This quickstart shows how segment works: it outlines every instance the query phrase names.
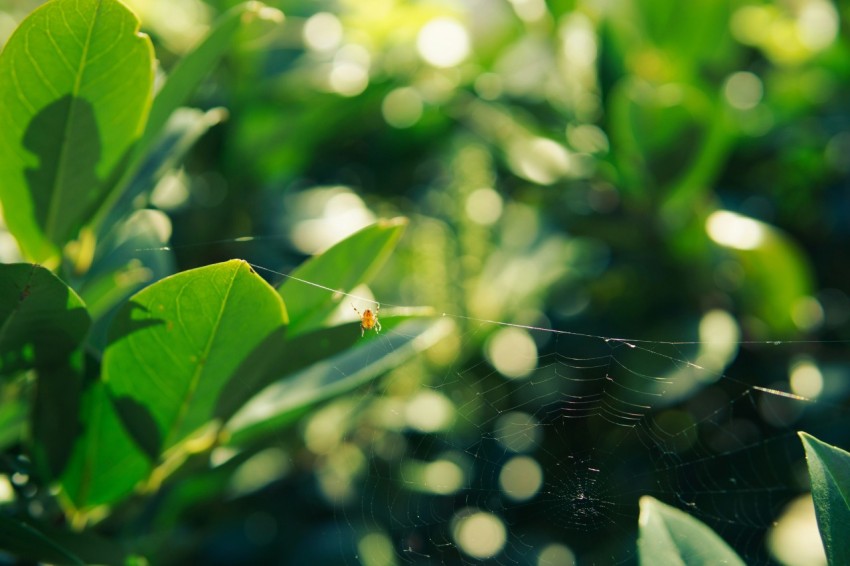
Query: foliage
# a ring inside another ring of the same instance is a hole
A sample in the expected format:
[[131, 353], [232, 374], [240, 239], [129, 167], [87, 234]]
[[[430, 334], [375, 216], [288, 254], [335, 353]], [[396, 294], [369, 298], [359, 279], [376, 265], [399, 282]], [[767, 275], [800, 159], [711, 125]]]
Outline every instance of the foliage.
[[[60, 563], [117, 563], [143, 556], [155, 563], [232, 562], [272, 562], [282, 552], [295, 563], [339, 564], [340, 556], [319, 541], [338, 505], [345, 510], [368, 472], [411, 464], [392, 447], [427, 434], [409, 430], [394, 417], [424, 390], [442, 395], [458, 414], [457, 427], [433, 434], [433, 445], [464, 446], [504, 409], [507, 396], [492, 381], [495, 326], [477, 326], [480, 320], [675, 341], [660, 381], [674, 383], [664, 400], [697, 422], [703, 406], [737, 395], [677, 362], [693, 359], [714, 376], [745, 375], [748, 386], [785, 391], [794, 368], [806, 363], [838, 376], [847, 371], [849, 257], [847, 243], [850, 52], [846, 36], [848, 9], [822, 0], [796, 2], [637, 1], [469, 2], [272, 2], [275, 7], [227, 0], [53, 0], [0, 4], [0, 201], [10, 237], [0, 243], [0, 479], [13, 478], [13, 494], [0, 502], [0, 547], [28, 559]], [[697, 520], [648, 496], [641, 501], [637, 552], [644, 563], [662, 555], [689, 564], [742, 552], [710, 516]], [[846, 454], [803, 435], [821, 533], [831, 560], [841, 564]], [[775, 427], [831, 430], [825, 408], [847, 402], [844, 389], [824, 387], [824, 405], [778, 417], [756, 402], [744, 418], [757, 437], [775, 435]], [[381, 500], [440, 510], [437, 498], [388, 479], [376, 488], [369, 517], [379, 524]], [[349, 302], [389, 297], [380, 311], [383, 333], [361, 335]], [[635, 550], [633, 541], [585, 535], [575, 549], [589, 560]], [[271, 542], [246, 541], [243, 526], [270, 515], [279, 526]], [[784, 358], [755, 344], [786, 339], [805, 343]], [[706, 340], [706, 321], [721, 311], [734, 329]], [[436, 22], [460, 41], [427, 44], [425, 30]], [[460, 366], [470, 367], [464, 388], [434, 384]], [[793, 472], [754, 462], [761, 475], [794, 484]], [[535, 535], [550, 529], [546, 516], [529, 519]], [[850, 433], [836, 426], [831, 443], [850, 445]], [[307, 438], [314, 427], [327, 431], [318, 449]], [[427, 304], [457, 316], [436, 318], [434, 309], [390, 305]], [[554, 344], [539, 341], [539, 356], [558, 355]], [[715, 340], [732, 344], [725, 350], [696, 346]], [[664, 455], [687, 459], [687, 446]], [[355, 545], [340, 539], [345, 560]], [[270, 493], [292, 504], [281, 510]], [[651, 465], [633, 475], [652, 478]]]

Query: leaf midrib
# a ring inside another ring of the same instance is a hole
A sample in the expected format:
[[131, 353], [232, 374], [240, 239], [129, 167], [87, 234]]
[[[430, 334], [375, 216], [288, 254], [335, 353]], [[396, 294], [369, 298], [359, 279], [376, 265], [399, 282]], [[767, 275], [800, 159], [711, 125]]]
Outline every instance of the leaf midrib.
[[222, 300], [219, 311], [201, 357], [196, 365], [187, 390], [179, 407], [177, 414], [173, 420], [163, 443], [163, 451], [170, 449], [173, 437], [179, 430], [188, 412], [189, 407], [198, 387], [202, 375], [207, 365], [210, 351], [215, 340], [236, 278], [242, 266], [237, 264]]
[[86, 38], [83, 44], [83, 51], [72, 91], [71, 102], [62, 133], [62, 138], [64, 142], [61, 147], [51, 192], [52, 196], [49, 202], [48, 214], [45, 229], [45, 233], [55, 240], [58, 235], [56, 231], [56, 225], [60, 208], [57, 196], [57, 189], [66, 167], [68, 147], [67, 141], [73, 117], [78, 104], [77, 99], [81, 86], [93, 34], [102, 6], [102, 0], [97, 0], [95, 11], [88, 29]]

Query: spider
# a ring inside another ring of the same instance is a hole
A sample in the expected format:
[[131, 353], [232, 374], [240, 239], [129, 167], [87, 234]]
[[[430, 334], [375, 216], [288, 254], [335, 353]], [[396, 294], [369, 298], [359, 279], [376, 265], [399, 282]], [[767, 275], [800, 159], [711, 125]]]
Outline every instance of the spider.
[[381, 329], [381, 325], [378, 318], [380, 308], [380, 304], [375, 304], [377, 305], [374, 312], [370, 309], [366, 309], [362, 314], [352, 303], [352, 307], [360, 318], [361, 333], [361, 337], [365, 335], [365, 331], [374, 329], [376, 333], [379, 333]]

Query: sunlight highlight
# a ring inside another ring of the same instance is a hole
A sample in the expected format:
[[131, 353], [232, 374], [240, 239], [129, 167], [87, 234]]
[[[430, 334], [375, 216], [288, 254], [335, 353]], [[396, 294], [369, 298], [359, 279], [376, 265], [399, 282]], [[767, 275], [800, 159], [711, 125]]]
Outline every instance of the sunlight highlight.
[[527, 331], [519, 328], [508, 327], [500, 329], [488, 341], [485, 354], [491, 365], [505, 377], [515, 379], [527, 377], [537, 366], [537, 359], [538, 353], [536, 344]]
[[422, 432], [429, 433], [435, 432], [449, 428], [454, 421], [455, 409], [450, 400], [442, 394], [431, 390], [422, 390], [409, 401], [405, 409], [405, 415], [408, 425], [412, 428]]
[[336, 16], [327, 12], [319, 12], [310, 17], [306, 22], [302, 30], [303, 39], [306, 46], [311, 50], [323, 52], [332, 50], [339, 46], [343, 38], [343, 26]]
[[815, 399], [820, 396], [823, 390], [824, 384], [823, 374], [813, 360], [807, 357], [801, 357], [792, 362], [790, 370], [789, 381], [791, 390], [796, 394], [811, 399]]
[[470, 53], [470, 41], [468, 33], [465, 27], [455, 19], [442, 17], [431, 20], [420, 31], [417, 38], [417, 48], [420, 55], [426, 62], [435, 67], [442, 68], [454, 67], [464, 61]]
[[467, 508], [459, 512], [453, 520], [452, 536], [461, 550], [474, 558], [483, 559], [490, 558], [501, 552], [507, 540], [507, 533], [503, 521], [498, 517], [490, 513]]
[[543, 485], [543, 472], [539, 463], [531, 457], [525, 456], [516, 456], [508, 461], [502, 468], [499, 475], [499, 484], [505, 496], [509, 499], [515, 501], [525, 501], [534, 497]]
[[560, 544], [549, 544], [539, 554], [536, 566], [573, 566], [576, 562], [575, 555], [567, 546]]
[[504, 202], [500, 194], [491, 188], [487, 187], [477, 189], [470, 193], [466, 200], [465, 211], [468, 218], [474, 222], [481, 225], [488, 226], [497, 222], [502, 215]]
[[395, 128], [402, 129], [410, 127], [416, 124], [420, 119], [423, 113], [423, 102], [422, 98], [414, 88], [408, 87], [401, 87], [394, 90], [387, 94], [383, 100], [381, 108], [383, 117], [388, 124]]
[[752, 250], [761, 246], [765, 238], [765, 229], [762, 223], [752, 219], [733, 212], [720, 210], [711, 214], [706, 221], [706, 229], [710, 238], [721, 245], [735, 249], [746, 250]]

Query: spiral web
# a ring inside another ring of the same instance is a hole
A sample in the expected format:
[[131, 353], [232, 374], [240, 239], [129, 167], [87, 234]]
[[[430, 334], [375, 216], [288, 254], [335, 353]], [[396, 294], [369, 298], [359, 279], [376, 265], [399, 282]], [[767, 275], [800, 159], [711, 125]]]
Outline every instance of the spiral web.
[[[841, 351], [845, 343], [809, 342], [734, 342], [729, 364], [711, 368], [704, 351], [712, 349], [712, 342], [638, 341], [521, 326], [539, 347], [527, 376], [508, 378], [486, 361], [450, 369], [404, 405], [391, 401], [406, 370], [397, 371], [366, 393], [342, 443], [362, 450], [366, 462], [351, 474], [350, 492], [333, 503], [343, 557], [350, 564], [600, 564], [635, 563], [640, 497], [648, 494], [707, 523], [749, 563], [771, 563], [765, 540], [788, 503], [808, 490], [803, 448], [795, 431], [803, 430], [826, 437], [847, 423], [848, 412], [824, 397], [819, 401], [790, 391], [788, 368], [810, 358], [811, 351]], [[462, 335], [473, 342], [482, 333], [515, 329], [509, 323], [472, 321]], [[739, 359], [764, 361], [763, 374], [737, 376]], [[829, 394], [832, 380], [826, 378], [824, 391]]]

